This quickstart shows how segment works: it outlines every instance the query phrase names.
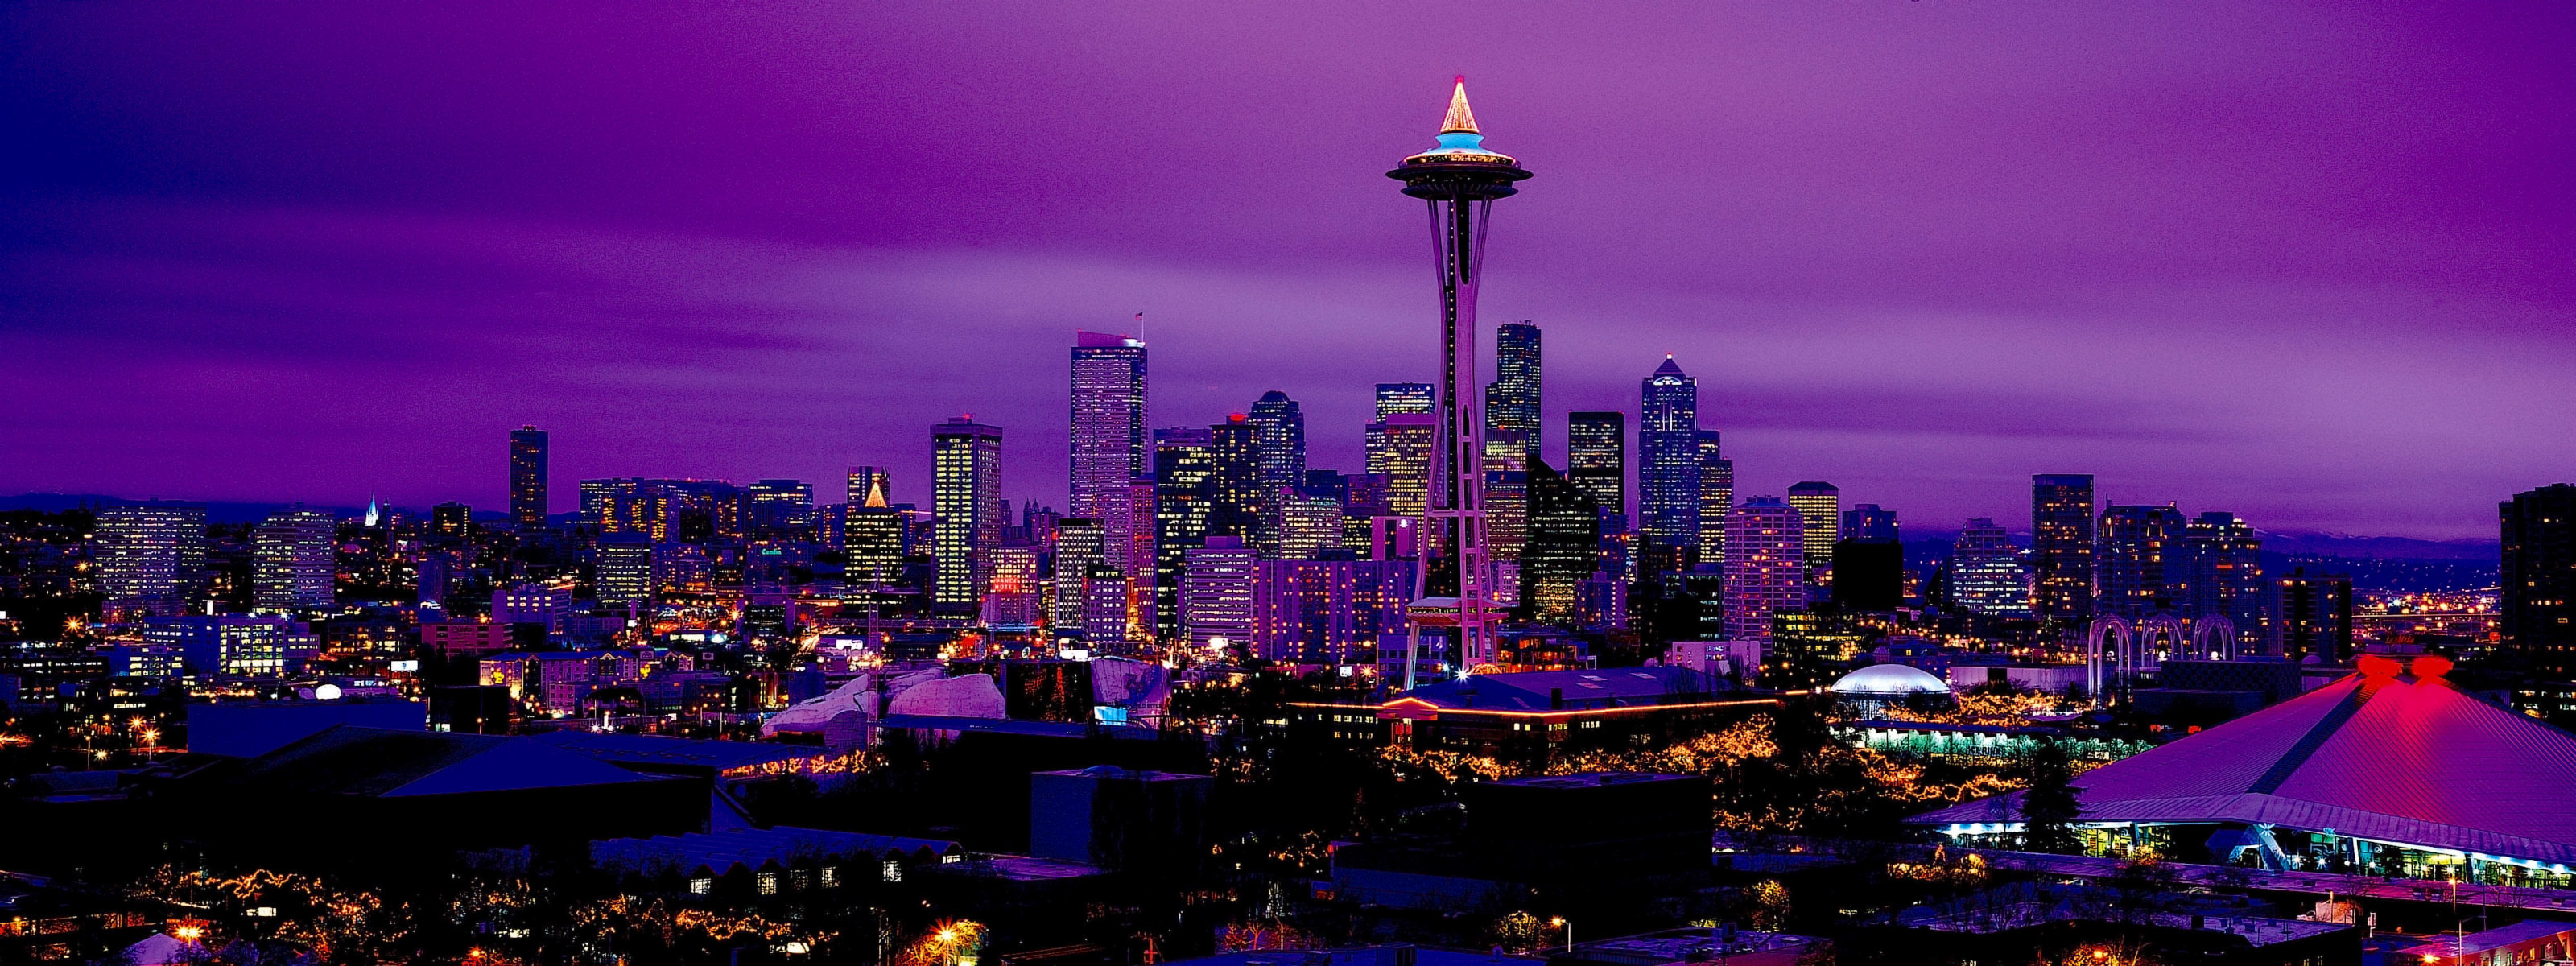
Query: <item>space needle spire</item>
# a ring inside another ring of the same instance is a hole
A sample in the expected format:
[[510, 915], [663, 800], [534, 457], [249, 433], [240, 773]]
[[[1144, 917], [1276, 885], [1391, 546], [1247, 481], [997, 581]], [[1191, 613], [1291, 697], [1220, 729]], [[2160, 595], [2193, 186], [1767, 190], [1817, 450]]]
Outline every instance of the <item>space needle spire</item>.
[[[1492, 201], [1515, 194], [1515, 183], [1532, 176], [1512, 157], [1486, 149], [1459, 76], [1433, 149], [1406, 158], [1387, 176], [1403, 182], [1403, 194], [1427, 201], [1440, 277], [1443, 358], [1440, 409], [1424, 519], [1427, 546], [1419, 563], [1403, 687], [1412, 689], [1422, 633], [1427, 628], [1456, 628], [1458, 668], [1460, 674], [1493, 662], [1500, 613], [1492, 599], [1495, 581], [1485, 526], [1482, 489], [1482, 392], [1478, 387], [1475, 309], [1485, 228]], [[1433, 580], [1433, 552], [1441, 556], [1438, 581]]]

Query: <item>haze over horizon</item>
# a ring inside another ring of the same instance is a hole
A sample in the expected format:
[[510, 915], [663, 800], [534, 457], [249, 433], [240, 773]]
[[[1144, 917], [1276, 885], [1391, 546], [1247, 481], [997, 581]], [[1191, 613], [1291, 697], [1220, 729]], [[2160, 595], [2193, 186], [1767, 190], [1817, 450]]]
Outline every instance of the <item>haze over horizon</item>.
[[1304, 403], [1313, 465], [1357, 470], [1371, 384], [1438, 375], [1420, 210], [1382, 172], [1430, 143], [1453, 74], [1465, 73], [1489, 142], [1537, 173], [1495, 213], [1482, 320], [1535, 320], [1547, 333], [1547, 451], [1561, 455], [1568, 409], [1636, 409], [1637, 381], [1670, 351], [1701, 384], [1703, 423], [1723, 431], [1743, 496], [1818, 478], [1934, 532], [1976, 515], [2026, 528], [2032, 472], [2095, 473], [2102, 501], [2234, 511], [2264, 530], [2492, 539], [2497, 501], [2576, 471], [2576, 6], [2433, 10], [2398, 4], [2129, 9], [1915, 4], [1843, 9], [1476, 7], [1486, 15], [1358, 4], [1080, 9], [1041, 4], [682, 9], [33, 3], [3, 10], [0, 343], [14, 358], [13, 418], [0, 422], [0, 489], [214, 500], [503, 504], [505, 431], [527, 422], [552, 431], [556, 511], [592, 476], [802, 477], [832, 495], [847, 464], [892, 465], [899, 499], [928, 502], [928, 426], [963, 411], [1004, 427], [1005, 495], [1064, 505], [1066, 349], [1075, 330], [1123, 331], [1144, 310], [1155, 426], [1211, 423], [1276, 387]]

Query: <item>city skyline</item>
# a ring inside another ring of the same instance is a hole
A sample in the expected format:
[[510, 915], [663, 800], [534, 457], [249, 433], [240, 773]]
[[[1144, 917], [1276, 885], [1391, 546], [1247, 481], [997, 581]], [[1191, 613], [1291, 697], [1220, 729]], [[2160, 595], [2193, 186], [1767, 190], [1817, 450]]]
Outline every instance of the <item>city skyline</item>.
[[[2094, 473], [2103, 503], [2223, 507], [2268, 530], [2481, 538], [2501, 496], [2562, 479], [2576, 454], [2568, 191], [2567, 11], [1878, 11], [1791, 17], [1745, 9], [1419, 29], [1429, 13], [1291, 19], [1263, 37], [1183, 11], [1136, 19], [883, 10], [867, 24], [904, 43], [845, 43], [854, 24], [821, 15], [711, 24], [680, 11], [604, 25], [550, 10], [475, 42], [472, 64], [416, 41], [464, 31], [471, 14], [50, 7], [11, 15], [27, 54], [2, 73], [14, 111], [0, 330], [31, 372], [0, 489], [186, 499], [505, 506], [492, 434], [527, 423], [552, 432], [553, 510], [570, 510], [570, 480], [646, 475], [832, 481], [847, 464], [890, 466], [899, 502], [928, 503], [929, 452], [917, 427], [964, 413], [1010, 432], [1001, 494], [1064, 506], [1063, 346], [1075, 329], [1119, 331], [1139, 308], [1158, 361], [1148, 427], [1207, 425], [1278, 388], [1303, 405], [1312, 466], [1357, 469], [1372, 382], [1433, 380], [1414, 220], [1382, 203], [1383, 151], [1417, 138], [1450, 73], [1470, 74], [1490, 125], [1550, 180], [1499, 227], [1484, 317], [1548, 331], [1543, 457], [1562, 466], [1566, 411], [1634, 409], [1633, 382], [1669, 351], [1701, 382], [1702, 425], [1723, 431], [1743, 497], [1822, 479], [1936, 530], [1978, 515], [2011, 521], [2032, 473]], [[1260, 193], [1187, 164], [1217, 131], [1258, 140]], [[1638, 144], [1705, 161], [1688, 178], [1634, 161]], [[1022, 146], [961, 170], [1000, 117]], [[670, 35], [702, 40], [649, 65], [630, 51]], [[881, 90], [922, 76], [945, 79], [915, 104]], [[1565, 53], [1658, 37], [1598, 59]], [[1008, 219], [986, 198], [1030, 199]]]

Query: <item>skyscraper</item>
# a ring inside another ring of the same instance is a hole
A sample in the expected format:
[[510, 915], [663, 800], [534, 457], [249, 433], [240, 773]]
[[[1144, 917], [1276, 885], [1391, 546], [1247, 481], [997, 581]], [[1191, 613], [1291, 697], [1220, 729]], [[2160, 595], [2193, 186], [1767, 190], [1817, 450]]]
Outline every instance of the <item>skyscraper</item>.
[[[1461, 669], [1488, 664], [1494, 659], [1492, 580], [1482, 487], [1484, 477], [1482, 400], [1477, 392], [1476, 309], [1491, 202], [1516, 194], [1516, 183], [1531, 176], [1514, 158], [1485, 149], [1459, 77], [1434, 148], [1405, 158], [1388, 176], [1404, 183], [1403, 194], [1426, 201], [1435, 228], [1443, 312], [1443, 377], [1426, 517], [1433, 525], [1437, 545], [1445, 549], [1446, 568], [1455, 587], [1432, 587], [1429, 560], [1418, 572], [1426, 596], [1454, 597], [1455, 613], [1441, 622], [1457, 630]], [[1417, 662], [1409, 652], [1405, 668], [1409, 685]]]
[[2012, 543], [2005, 529], [1988, 518], [1969, 519], [1956, 539], [1948, 566], [1947, 587], [1952, 608], [1972, 614], [1997, 617], [2027, 617], [2030, 613], [2031, 591], [2029, 575], [2021, 562], [2018, 548]]
[[755, 481], [744, 488], [743, 496], [749, 534], [768, 539], [780, 539], [792, 536], [794, 530], [811, 526], [813, 502], [813, 486], [808, 482], [791, 479], [765, 479]]
[[1540, 451], [1542, 441], [1541, 366], [1541, 333], [1538, 327], [1526, 320], [1499, 325], [1496, 334], [1496, 379], [1485, 387], [1487, 427], [1496, 434], [1494, 438], [1512, 440], [1518, 451], [1518, 462], [1525, 467]]
[[1176, 639], [1180, 633], [1179, 589], [1188, 549], [1200, 546], [1208, 531], [1210, 512], [1209, 481], [1215, 473], [1210, 432], [1201, 426], [1160, 429], [1154, 432], [1155, 551], [1153, 580], [1155, 636], [1164, 641]]
[[848, 599], [858, 600], [901, 582], [906, 556], [904, 517], [889, 503], [883, 475], [872, 475], [868, 490], [857, 500], [845, 507], [842, 534], [842, 547], [845, 557], [844, 571]]
[[1600, 513], [1592, 491], [1556, 473], [1544, 460], [1533, 460], [1528, 475], [1528, 537], [1520, 558], [1522, 601], [1537, 621], [1564, 625], [1574, 622], [1580, 609], [1582, 584], [1599, 568]]
[[2348, 574], [2311, 574], [2303, 567], [2294, 567], [2290, 573], [2273, 581], [2273, 608], [2274, 616], [2272, 654], [2297, 662], [2315, 654], [2322, 663], [2338, 664], [2350, 659], [2353, 653], [2352, 584]]
[[206, 567], [206, 508], [201, 504], [151, 502], [109, 505], [98, 511], [96, 522], [100, 590], [110, 621], [131, 617], [178, 615], [186, 608], [188, 597]]
[[1626, 516], [1627, 443], [1624, 413], [1613, 411], [1577, 411], [1568, 413], [1568, 464], [1564, 479], [1588, 492], [1600, 508], [1623, 520]]
[[[2562, 483], [2520, 493], [2499, 505], [2501, 544], [2501, 628], [2505, 652], [2537, 676], [2559, 683], [2576, 681], [2576, 486]], [[2563, 718], [2567, 709], [2552, 708]]]
[[1393, 414], [1435, 414], [1437, 407], [1435, 387], [1427, 383], [1402, 382], [1398, 383], [1378, 383], [1375, 387], [1373, 416], [1379, 420]]
[[1875, 504], [1860, 504], [1842, 513], [1841, 538], [1893, 543], [1900, 541], [1898, 522], [1895, 514]]
[[1214, 424], [1209, 429], [1211, 472], [1206, 485], [1209, 502], [1206, 535], [1240, 538], [1247, 547], [1255, 546], [1265, 521], [1267, 502], [1260, 483], [1263, 452], [1259, 443], [1260, 429], [1243, 414], [1232, 414], [1226, 422]]
[[1283, 491], [1302, 485], [1306, 469], [1306, 449], [1303, 414], [1300, 405], [1281, 391], [1272, 390], [1263, 394], [1247, 411], [1247, 419], [1257, 427], [1257, 441], [1262, 451], [1259, 484], [1265, 495], [1274, 498]]
[[1812, 577], [1829, 572], [1833, 562], [1833, 547], [1840, 539], [1840, 524], [1839, 489], [1832, 484], [1819, 481], [1806, 481], [1794, 485], [1789, 489], [1786, 502], [1801, 513], [1804, 528], [1805, 552]]
[[1641, 381], [1641, 418], [1638, 430], [1639, 472], [1639, 510], [1637, 528], [1646, 546], [1640, 550], [1659, 567], [1679, 569], [1687, 565], [1683, 555], [1699, 545], [1701, 525], [1701, 444], [1696, 424], [1697, 410], [1696, 382], [1669, 355], [1655, 371]]
[[2225, 617], [2234, 625], [2240, 653], [2255, 653], [2268, 637], [2269, 614], [2261, 552], [2261, 539], [2250, 526], [2229, 511], [2203, 512], [2187, 524], [2185, 534], [2189, 594], [2182, 608], [2184, 616], [2196, 621], [2209, 616]]
[[1258, 569], [1256, 552], [1240, 538], [1212, 535], [1200, 546], [1186, 550], [1180, 597], [1184, 637], [1194, 649], [1251, 647], [1253, 632], [1253, 592]]
[[510, 433], [510, 503], [513, 526], [522, 534], [544, 529], [548, 510], [548, 484], [549, 438], [547, 433], [528, 424]]
[[1367, 427], [1365, 467], [1368, 473], [1386, 475], [1389, 489], [1388, 508], [1397, 515], [1419, 518], [1422, 514], [1429, 489], [1432, 458], [1436, 444], [1435, 418], [1432, 414], [1399, 412], [1382, 416]]
[[1734, 479], [1732, 461], [1722, 457], [1720, 432], [1713, 430], [1700, 430], [1700, 478], [1701, 538], [1698, 550], [1699, 563], [1722, 567], [1724, 559], [1725, 522], [1734, 506]]
[[891, 498], [890, 477], [885, 467], [868, 465], [858, 465], [848, 467], [845, 477], [845, 504], [855, 507], [866, 504], [872, 489], [882, 489], [889, 502]]
[[2095, 612], [2117, 615], [2132, 621], [2159, 614], [2182, 616], [2180, 608], [2187, 589], [2187, 558], [2181, 553], [2184, 519], [2173, 506], [2115, 505], [2103, 509], [2097, 534]]
[[2041, 474], [2032, 476], [2033, 612], [2037, 618], [2073, 624], [2089, 620], [2094, 613], [2095, 529], [2093, 476], [2086, 474]]
[[253, 599], [255, 613], [287, 613], [302, 609], [328, 607], [333, 603], [336, 568], [335, 520], [329, 512], [297, 507], [270, 514], [253, 533]]
[[1729, 640], [1771, 641], [1773, 616], [1803, 609], [1806, 602], [1805, 541], [1803, 515], [1776, 497], [1754, 497], [1735, 509], [1726, 520], [1728, 556], [1724, 567], [1724, 626]]
[[999, 545], [1003, 526], [998, 471], [1002, 429], [973, 422], [971, 416], [960, 416], [933, 427], [933, 510], [936, 522], [934, 603], [973, 611], [990, 581], [992, 550]]
[[1137, 518], [1131, 494], [1133, 480], [1150, 474], [1146, 411], [1147, 351], [1142, 341], [1125, 335], [1078, 332], [1071, 353], [1071, 444], [1070, 516], [1096, 520], [1103, 533], [1104, 561], [1131, 575], [1145, 564], [1133, 555], [1139, 532], [1150, 532], [1151, 520]]

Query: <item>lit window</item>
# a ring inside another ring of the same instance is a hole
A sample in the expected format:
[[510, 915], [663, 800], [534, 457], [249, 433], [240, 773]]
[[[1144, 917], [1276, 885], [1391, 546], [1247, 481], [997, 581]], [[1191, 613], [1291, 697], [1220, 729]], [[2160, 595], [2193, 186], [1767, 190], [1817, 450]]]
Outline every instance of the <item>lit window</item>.
[[705, 877], [696, 877], [688, 880], [687, 886], [688, 892], [692, 895], [704, 896], [710, 894], [712, 890], [712, 879]]
[[903, 867], [898, 861], [884, 861], [881, 868], [883, 882], [903, 882]]
[[777, 873], [773, 871], [764, 871], [757, 874], [755, 878], [757, 892], [762, 895], [775, 895], [779, 889], [779, 879]]

